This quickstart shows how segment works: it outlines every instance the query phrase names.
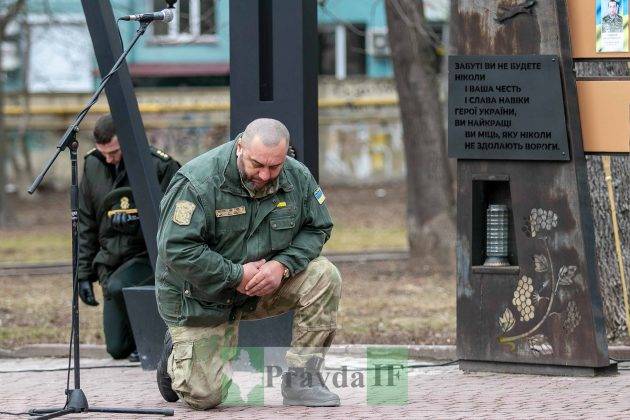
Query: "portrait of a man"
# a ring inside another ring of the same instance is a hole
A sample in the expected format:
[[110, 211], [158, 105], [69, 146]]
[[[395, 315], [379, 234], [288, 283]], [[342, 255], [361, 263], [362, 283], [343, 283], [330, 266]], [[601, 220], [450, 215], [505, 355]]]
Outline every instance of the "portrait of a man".
[[623, 32], [623, 18], [620, 14], [620, 2], [616, 0], [607, 0], [607, 8], [608, 14], [602, 17], [602, 33], [619, 33]]
[[597, 40], [596, 45], [597, 52], [607, 53], [608, 52], [628, 52], [628, 27], [627, 23], [628, 13], [628, 0], [599, 0], [596, 4], [596, 20], [595, 18]]

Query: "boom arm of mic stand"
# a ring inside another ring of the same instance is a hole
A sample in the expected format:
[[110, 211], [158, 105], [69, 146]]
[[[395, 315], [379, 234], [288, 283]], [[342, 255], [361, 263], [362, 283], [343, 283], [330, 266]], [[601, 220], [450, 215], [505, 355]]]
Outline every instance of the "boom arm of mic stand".
[[79, 129], [74, 126], [70, 126], [62, 138], [59, 144], [63, 143], [65, 145], [63, 147], [57, 146], [57, 150], [53, 156], [49, 159], [44, 168], [36, 178], [31, 186], [27, 190], [29, 194], [33, 194], [38, 187], [41, 183], [49, 170], [61, 152], [65, 149], [72, 139], [76, 137], [76, 133]]
[[31, 186], [27, 190], [29, 194], [33, 194], [37, 189], [43, 180], [50, 168], [54, 163], [62, 151], [65, 150], [72, 140], [76, 138], [76, 134], [79, 130], [79, 126], [94, 104], [97, 102], [100, 95], [113, 75], [119, 70], [127, 56], [138, 40], [145, 32], [151, 21], [140, 22], [140, 26], [136, 32], [135, 36], [128, 48], [123, 52], [110, 71], [102, 80], [99, 86], [82, 111], [78, 113], [73, 123], [68, 128], [58, 143], [56, 152], [53, 156], [46, 164]]

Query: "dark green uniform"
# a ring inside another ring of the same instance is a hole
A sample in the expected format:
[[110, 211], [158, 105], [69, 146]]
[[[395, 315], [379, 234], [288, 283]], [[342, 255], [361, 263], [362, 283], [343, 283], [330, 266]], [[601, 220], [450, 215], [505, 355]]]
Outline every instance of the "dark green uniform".
[[284, 167], [278, 178], [277, 191], [262, 198], [253, 198], [242, 184], [236, 161], [236, 141], [231, 141], [196, 158], [183, 167], [174, 178], [168, 191], [161, 202], [161, 216], [158, 233], [158, 257], [156, 267], [156, 290], [160, 313], [168, 325], [183, 326], [216, 326], [235, 316], [234, 307], [240, 307], [245, 311], [254, 311], [258, 298], [241, 295], [235, 290], [243, 276], [242, 264], [262, 259], [279, 261], [289, 269], [291, 277], [302, 272], [312, 260], [318, 257], [324, 244], [330, 236], [333, 224], [324, 201], [325, 197], [307, 168], [295, 159], [287, 157]]
[[[80, 184], [79, 205], [79, 252], [78, 275], [79, 281], [99, 281], [103, 289], [104, 300], [104, 329], [108, 353], [115, 358], [123, 358], [129, 355], [135, 348], [122, 293], [122, 288], [131, 286], [153, 284], [154, 278], [142, 233], [139, 227], [122, 230], [114, 228], [112, 221], [116, 214], [138, 215], [129, 186], [129, 182], [123, 160], [117, 167], [107, 164], [103, 155], [95, 149], [85, 155], [84, 173]], [[180, 166], [177, 162], [161, 151], [151, 148], [152, 156], [162, 191], [166, 190], [169, 182]]]
[[[194, 409], [208, 409], [226, 401], [240, 401], [240, 392], [234, 389], [229, 366], [236, 346], [240, 321], [276, 316], [290, 310], [294, 311], [291, 348], [286, 353], [287, 364], [296, 372], [318, 367], [332, 342], [337, 328], [337, 314], [341, 291], [341, 275], [335, 266], [319, 255], [324, 244], [330, 236], [333, 225], [325, 203], [325, 196], [306, 167], [292, 158], [287, 157], [280, 175], [262, 191], [254, 191], [242, 180], [237, 167], [236, 140], [206, 153], [185, 165], [174, 177], [161, 203], [161, 213], [158, 234], [158, 257], [156, 267], [156, 291], [159, 311], [168, 326], [172, 343], [172, 350], [167, 360], [161, 360], [160, 377], [167, 375], [171, 379], [168, 400], [173, 401], [173, 392]], [[236, 289], [243, 277], [243, 264], [260, 260], [277, 260], [290, 271], [276, 290], [261, 297], [251, 297], [238, 293]], [[317, 391], [286, 389], [283, 381], [283, 395], [288, 403], [302, 402], [296, 397], [305, 393], [311, 404], [339, 405], [339, 397], [322, 388]]]

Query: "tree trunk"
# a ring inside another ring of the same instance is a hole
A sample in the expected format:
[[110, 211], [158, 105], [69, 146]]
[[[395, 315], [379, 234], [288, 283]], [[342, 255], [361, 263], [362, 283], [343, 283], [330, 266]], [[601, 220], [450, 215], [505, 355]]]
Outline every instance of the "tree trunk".
[[[5, 100], [4, 83], [4, 75], [2, 69], [2, 51], [0, 47], [0, 228], [8, 224], [10, 216], [8, 208], [8, 202], [5, 189], [7, 180], [6, 171], [8, 143], [8, 138], [4, 124], [4, 104]], [[3, 10], [0, 10], [4, 14], [0, 14], [0, 46], [5, 38], [5, 31], [9, 23], [23, 10], [26, 0], [17, 0], [14, 2], [5, 6]]]
[[[3, 55], [0, 47], [0, 227], [4, 227], [8, 224], [9, 216], [8, 211], [6, 191], [7, 173], [7, 148], [8, 137], [6, 133], [4, 122], [4, 104], [5, 100], [4, 85], [4, 78], [5, 76], [2, 70], [3, 60]], [[0, 44], [1, 46], [4, 39], [4, 27], [0, 27]]]
[[389, 38], [403, 126], [408, 188], [408, 206], [407, 213], [409, 242], [412, 261], [418, 262], [424, 266], [433, 264], [452, 265], [454, 261], [455, 228], [453, 215], [454, 199], [452, 189], [452, 175], [449, 169], [443, 123], [442, 108], [439, 98], [439, 80], [437, 72], [434, 34], [425, 23], [422, 0], [386, 0], [385, 4], [389, 31]]
[[18, 149], [17, 145], [19, 143], [24, 165], [22, 174], [25, 180], [30, 180], [33, 176], [33, 169], [31, 159], [30, 151], [28, 147], [27, 140], [28, 128], [31, 120], [30, 91], [28, 82], [30, 73], [31, 33], [30, 25], [26, 20], [22, 25], [22, 32], [24, 40], [23, 45], [21, 81], [22, 87], [23, 107], [24, 111], [17, 136], [16, 149], [16, 155]]
[[[618, 225], [621, 242], [622, 256], [617, 255], [615, 244], [609, 196], [601, 156], [587, 156], [587, 163], [596, 239], [597, 261], [606, 326], [609, 339], [614, 340], [628, 333], [626, 325], [626, 315], [619, 263], [619, 258], [622, 258], [627, 281], [630, 274], [630, 161], [627, 156], [610, 156], [611, 164], [612, 180]], [[622, 62], [603, 63], [599, 62], [576, 63], [577, 75], [581, 77], [610, 76], [630, 76], [630, 71], [627, 64]]]

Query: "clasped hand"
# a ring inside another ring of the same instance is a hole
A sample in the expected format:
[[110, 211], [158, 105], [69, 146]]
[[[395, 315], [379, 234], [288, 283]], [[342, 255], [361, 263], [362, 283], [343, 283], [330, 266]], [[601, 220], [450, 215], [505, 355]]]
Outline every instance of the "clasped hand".
[[243, 267], [243, 277], [239, 285], [236, 290], [241, 293], [250, 296], [263, 296], [271, 294], [280, 286], [284, 271], [284, 266], [276, 260], [267, 261], [261, 258], [261, 260], [244, 264]]

